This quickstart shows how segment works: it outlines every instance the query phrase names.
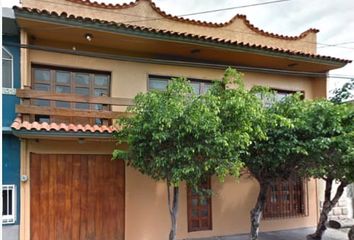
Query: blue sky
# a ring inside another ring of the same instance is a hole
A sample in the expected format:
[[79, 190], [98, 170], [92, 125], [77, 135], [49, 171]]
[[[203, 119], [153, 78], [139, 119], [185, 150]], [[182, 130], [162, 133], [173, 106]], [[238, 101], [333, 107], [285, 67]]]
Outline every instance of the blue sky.
[[[224, 22], [228, 20], [238, 13], [245, 14], [252, 24], [267, 31], [287, 35], [297, 35], [310, 28], [316, 28], [320, 30], [318, 34], [318, 42], [329, 44], [348, 43], [340, 45], [340, 47], [318, 47], [319, 54], [354, 60], [354, 0], [289, 0], [289, 1], [260, 6], [206, 14], [193, 16], [188, 17], [191, 18], [216, 22]], [[209, 10], [259, 3], [268, 1], [270, 0], [154, 0], [157, 6], [169, 13], [176, 15]], [[337, 74], [354, 76], [354, 62], [341, 69], [331, 72], [331, 74]], [[340, 86], [346, 80], [336, 79], [330, 79], [329, 87]], [[18, 0], [2, 0], [3, 6], [10, 6], [18, 4]], [[124, 0], [97, 0], [95, 1], [110, 3], [120, 3], [131, 2]]]

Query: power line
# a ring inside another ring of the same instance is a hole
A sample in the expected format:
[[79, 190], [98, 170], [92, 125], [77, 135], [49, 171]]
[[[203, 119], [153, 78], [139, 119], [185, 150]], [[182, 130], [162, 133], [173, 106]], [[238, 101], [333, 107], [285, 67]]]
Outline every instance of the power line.
[[[293, 0], [276, 0], [274, 1], [270, 1], [259, 3], [244, 5], [225, 8], [209, 10], [197, 12], [175, 15], [175, 17], [181, 17], [199, 15], [217, 12], [226, 11], [237, 9], [253, 7], [257, 6], [266, 5], [283, 2], [291, 1]], [[120, 15], [131, 16], [141, 18], [141, 20], [134, 20], [122, 22], [123, 23], [131, 23], [149, 21], [157, 20], [166, 19], [165, 17], [151, 18], [153, 17], [145, 17], [140, 15], [124, 13], [120, 12], [115, 12], [114, 14]], [[86, 8], [92, 10], [93, 10], [93, 8], [89, 6], [84, 5], [80, 6], [73, 5], [66, 3], [60, 3], [48, 0], [36, 0], [38, 1], [60, 5], [79, 8]], [[96, 8], [98, 9], [94, 9], [94, 11], [99, 11], [103, 12], [112, 13], [111, 9], [106, 9]], [[192, 20], [187, 18], [186, 20]]]
[[223, 11], [233, 10], [236, 9], [252, 7], [258, 6], [271, 4], [283, 2], [290, 1], [292, 0], [277, 0], [275, 1], [270, 1], [259, 3], [251, 4], [240, 6], [238, 6], [226, 8], [217, 9], [205, 11], [192, 13], [187, 14], [177, 15], [178, 16], [186, 16], [197, 15], [211, 13]]
[[[205, 14], [231, 10], [245, 8], [258, 6], [271, 4], [290, 1], [292, 0], [277, 0], [275, 1], [269, 1], [260, 3], [244, 5], [232, 7], [217, 9], [203, 11], [190, 13], [176, 15], [176, 17], [182, 17], [200, 15]], [[161, 17], [157, 18], [149, 18], [145, 20], [138, 20], [126, 21], [126, 23], [134, 23], [142, 21], [151, 20], [159, 20], [164, 19], [164, 17]]]
[[[210, 13], [230, 10], [235, 9], [251, 7], [276, 3], [290, 1], [292, 0], [277, 0], [275, 1], [270, 1], [261, 3], [245, 5], [226, 8], [217, 9], [199, 12], [190, 13], [178, 15], [175, 16], [178, 17], [189, 16], [196, 15]], [[304, 42], [318, 46], [318, 48], [333, 47], [345, 49], [354, 50], [354, 47], [347, 47], [341, 45], [345, 44], [349, 44], [354, 42], [348, 42], [333, 44], [323, 43], [321, 42], [303, 41]], [[125, 24], [141, 22], [148, 21], [165, 19], [165, 17], [154, 18], [150, 18], [134, 14], [130, 14], [118, 12], [113, 14], [130, 16], [142, 18], [144, 20], [134, 20], [122, 22], [121, 23]], [[81, 8], [84, 7], [92, 10], [93, 8], [89, 6], [84, 5], [80, 6], [72, 5], [64, 3], [59, 3], [48, 0], [38, 0], [38, 1], [56, 4], [59, 5]], [[225, 29], [220, 28], [218, 30], [231, 32], [251, 35], [255, 35], [259, 36], [259, 34], [255, 33], [246, 32], [237, 30]], [[45, 30], [54, 30], [70, 28], [77, 28], [75, 27], [58, 27], [56, 28], [46, 28], [48, 29], [43, 28], [39, 29], [40, 31]], [[96, 11], [107, 12], [112, 13], [112, 10], [100, 9], [93, 9]]]
[[[320, 46], [320, 48], [331, 47], [336, 47], [344, 45], [354, 44], [354, 41], [351, 41], [347, 42], [341, 42], [339, 43], [327, 44], [327, 46]], [[354, 48], [346, 47], [342, 47], [345, 48], [350, 49], [354, 49]]]
[[[216, 12], [225, 11], [236, 9], [245, 8], [256, 6], [265, 5], [276, 3], [284, 2], [289, 1], [293, 1], [291, 0], [274, 0], [276, 1], [271, 1], [259, 3], [232, 7], [226, 8], [217, 9], [191, 13], [176, 15], [176, 17], [180, 17], [198, 15]], [[165, 19], [165, 17], [153, 18], [145, 17], [140, 15], [117, 12], [118, 13], [113, 13], [115, 14], [135, 17], [142, 18], [142, 20], [133, 20], [130, 22], [137, 22], [149, 20], [156, 20]], [[90, 6], [83, 5], [79, 6], [78, 6], [66, 3], [60, 3], [52, 1], [46, 0], [38, 0], [38, 1], [56, 4], [56, 5], [60, 5], [72, 7], [80, 8], [94, 9]], [[94, 10], [103, 12], [112, 13], [111, 9], [106, 9], [98, 8]], [[127, 23], [131, 21], [129, 21], [124, 22]]]

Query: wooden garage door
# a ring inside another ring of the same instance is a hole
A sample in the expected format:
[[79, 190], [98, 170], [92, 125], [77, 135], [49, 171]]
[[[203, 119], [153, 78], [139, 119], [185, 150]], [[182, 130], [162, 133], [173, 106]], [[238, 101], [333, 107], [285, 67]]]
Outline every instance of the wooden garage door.
[[68, 155], [46, 154], [31, 154], [31, 160], [30, 165], [31, 177], [30, 181], [31, 187], [31, 240], [124, 240], [124, 165], [123, 161], [111, 161], [111, 156], [103, 155]]

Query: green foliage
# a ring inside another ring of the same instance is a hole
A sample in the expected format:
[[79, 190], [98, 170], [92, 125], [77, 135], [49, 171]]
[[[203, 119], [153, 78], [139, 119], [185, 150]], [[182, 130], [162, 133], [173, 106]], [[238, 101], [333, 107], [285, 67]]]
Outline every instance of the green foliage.
[[180, 181], [185, 180], [192, 181], [199, 178], [208, 166], [208, 161], [203, 160], [206, 156], [210, 155], [209, 142], [217, 134], [216, 127], [219, 123], [215, 113], [211, 112], [207, 102], [203, 102], [195, 95], [185, 79], [174, 79], [168, 86], [166, 91], [154, 91], [143, 94], [139, 94], [135, 99], [135, 106], [128, 110], [135, 116], [118, 121], [123, 129], [115, 135], [120, 143], [125, 142], [128, 144], [128, 151], [115, 150], [114, 154], [114, 158], [122, 158], [128, 161], [133, 167], [157, 180], [167, 180], [173, 184], [178, 185]]
[[186, 181], [189, 186], [196, 187], [206, 176], [215, 174], [221, 179], [228, 175], [239, 176], [243, 164], [240, 158], [241, 153], [245, 153], [248, 147], [255, 138], [265, 138], [258, 122], [262, 121], [262, 104], [255, 95], [249, 93], [243, 86], [240, 75], [234, 69], [227, 69], [222, 81], [217, 81], [210, 91], [203, 95], [195, 95], [187, 80], [182, 78], [173, 79], [168, 86], [166, 91], [153, 91], [137, 95], [135, 99], [135, 105], [128, 109], [132, 117], [120, 119], [118, 123], [122, 128], [115, 136], [119, 144], [127, 143], [127, 150], [116, 149], [112, 157], [126, 160], [128, 164], [156, 180], [165, 180], [177, 187], [181, 181]]
[[292, 175], [304, 174], [306, 176], [320, 178], [330, 177], [336, 180], [340, 180], [345, 179], [349, 181], [354, 181], [354, 120], [353, 105], [349, 104], [343, 104], [339, 105], [325, 99], [310, 101], [302, 100], [300, 95], [296, 94], [285, 98], [283, 101], [271, 103], [266, 112], [266, 123], [264, 128], [268, 139], [254, 142], [250, 148], [250, 153], [243, 159], [247, 167], [258, 180], [267, 181], [272, 181], [278, 178], [286, 179]]
[[296, 173], [299, 164], [302, 158], [308, 154], [306, 144], [301, 141], [301, 136], [298, 134], [299, 130], [305, 127], [306, 123], [303, 118], [307, 104], [302, 98], [300, 94], [295, 94], [287, 97], [281, 101], [276, 101], [273, 93], [262, 89], [262, 96], [266, 96], [265, 113], [263, 127], [267, 138], [258, 140], [252, 143], [249, 150], [249, 153], [244, 155], [244, 161], [247, 168], [258, 181], [270, 183], [280, 178], [287, 179]]
[[311, 152], [310, 158], [306, 158], [304, 164], [304, 169], [306, 174], [312, 177], [321, 178], [330, 178], [339, 181], [344, 181], [349, 183], [354, 181], [354, 105], [350, 104], [336, 104], [327, 100], [316, 100], [311, 103], [308, 109], [305, 120], [307, 124], [305, 129], [304, 127], [303, 134], [311, 140], [307, 141], [309, 152]]
[[[222, 81], [216, 81], [214, 86], [211, 90], [210, 94], [216, 98], [219, 109], [219, 114], [221, 121], [221, 127], [220, 132], [224, 139], [225, 143], [221, 157], [232, 160], [230, 161], [224, 161], [235, 163], [242, 162], [242, 156], [248, 153], [248, 148], [253, 141], [267, 138], [263, 131], [263, 125], [265, 121], [264, 116], [264, 109], [260, 100], [253, 92], [245, 89], [242, 79], [242, 74], [238, 73], [235, 69], [228, 68], [226, 71]], [[219, 175], [224, 176], [229, 174], [238, 176], [238, 171], [220, 165], [215, 169]]]
[[354, 92], [353, 94], [354, 88], [354, 79], [352, 79], [346, 83], [340, 88], [338, 88], [333, 91], [333, 95], [331, 99], [332, 102], [336, 103], [340, 103], [354, 96]]

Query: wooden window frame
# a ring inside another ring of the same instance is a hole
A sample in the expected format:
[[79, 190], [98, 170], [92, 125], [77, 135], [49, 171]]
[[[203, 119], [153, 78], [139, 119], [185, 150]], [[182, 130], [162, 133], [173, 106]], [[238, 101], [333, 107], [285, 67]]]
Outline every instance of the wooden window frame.
[[[45, 92], [56, 93], [56, 87], [59, 86], [66, 87], [70, 87], [70, 94], [78, 94], [75, 92], [76, 88], [87, 88], [89, 93], [90, 94], [86, 96], [95, 96], [95, 90], [99, 89], [103, 89], [107, 91], [108, 98], [111, 94], [112, 77], [110, 72], [104, 71], [92, 70], [76, 68], [70, 68], [62, 67], [47, 65], [36, 64], [32, 64], [31, 69], [31, 83], [32, 89], [35, 89], [35, 84], [44, 84], [49, 86], [49, 91]], [[35, 75], [35, 71], [39, 69], [49, 71], [50, 76], [49, 81], [42, 81], [36, 80]], [[70, 73], [70, 83], [60, 83], [56, 82], [56, 73], [61, 71]], [[75, 109], [83, 109], [81, 108], [77, 108], [76, 102], [69, 102], [69, 107], [61, 107], [57, 106], [57, 103], [62, 101], [42, 100], [48, 102], [50, 107], [56, 108]], [[77, 73], [87, 74], [89, 78], [88, 85], [81, 85], [76, 83], [75, 78], [75, 74], [79, 74]], [[105, 86], [99, 86], [95, 85], [95, 75], [104, 75], [108, 76], [108, 84]], [[97, 104], [88, 104], [88, 108], [84, 110], [96, 110]], [[51, 121], [53, 117], [47, 116], [36, 116], [39, 118], [47, 119]], [[87, 123], [95, 124], [95, 120], [92, 120]], [[106, 107], [108, 108], [103, 110], [111, 110], [109, 106]], [[99, 110], [104, 108], [102, 106]]]
[[[16, 195], [17, 195], [16, 189], [16, 185], [12, 184], [9, 185], [2, 185], [2, 194], [4, 194], [4, 191], [8, 191], [8, 194], [11, 190], [12, 200], [12, 205], [11, 210], [12, 214], [4, 215], [2, 215], [2, 224], [14, 224], [16, 221], [16, 211], [17, 199]], [[8, 211], [9, 210], [8, 206], [5, 206], [4, 204], [3, 208], [3, 212], [6, 207]], [[9, 197], [9, 193], [7, 196]], [[9, 202], [6, 203], [9, 204]]]
[[[196, 217], [198, 218], [192, 217], [192, 212], [193, 210], [197, 210], [199, 215], [201, 210], [202, 210], [200, 205], [199, 207], [199, 202], [202, 197], [203, 196], [193, 195], [192, 189], [189, 187], [187, 187], [187, 216], [188, 228], [188, 232], [205, 231], [212, 230], [212, 197], [210, 196], [205, 197], [208, 203], [206, 208], [208, 208], [208, 216], [206, 217], [201, 218], [200, 216]], [[203, 188], [210, 190], [211, 188], [211, 180], [212, 179], [208, 178], [205, 183], [206, 188]], [[197, 209], [194, 209], [192, 202], [193, 198], [198, 200], [198, 205]], [[208, 226], [204, 227], [201, 226], [201, 221], [206, 219], [204, 218], [207, 218], [208, 224]], [[192, 221], [196, 221], [194, 220], [199, 220], [199, 227], [192, 227]]]
[[[263, 219], [268, 220], [283, 218], [287, 218], [302, 217], [308, 216], [308, 180], [297, 177], [293, 178], [288, 180], [277, 180], [275, 184], [273, 184], [267, 192], [266, 201], [264, 208], [263, 215], [262, 214]], [[273, 186], [276, 186], [277, 190], [273, 192]], [[289, 187], [285, 190], [284, 188], [285, 183]], [[273, 198], [274, 196], [276, 203], [269, 203], [274, 201]], [[284, 201], [284, 196], [286, 199]], [[286, 197], [285, 196], [290, 196]]]
[[[174, 76], [155, 75], [150, 74], [152, 75], [148, 75], [148, 82], [147, 87], [148, 91], [155, 90], [151, 88], [150, 84], [150, 80], [152, 79], [156, 79], [164, 81], [170, 82], [172, 78], [178, 78]], [[201, 94], [205, 93], [205, 86], [206, 84], [210, 84], [214, 83], [210, 80], [206, 80], [193, 78], [188, 78], [188, 80], [192, 83], [198, 83], [199, 85], [199, 94]]]

